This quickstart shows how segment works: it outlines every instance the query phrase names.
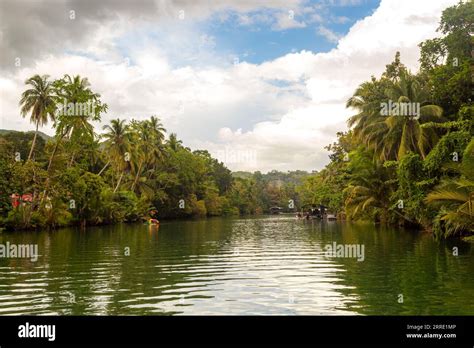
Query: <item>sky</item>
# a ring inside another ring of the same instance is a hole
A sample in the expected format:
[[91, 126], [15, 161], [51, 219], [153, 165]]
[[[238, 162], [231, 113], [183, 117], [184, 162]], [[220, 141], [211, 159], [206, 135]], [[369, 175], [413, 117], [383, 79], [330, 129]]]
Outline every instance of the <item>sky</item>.
[[[53, 79], [69, 74], [88, 78], [94, 90], [110, 108], [95, 125], [97, 134], [113, 118], [144, 120], [152, 115], [160, 117], [168, 133], [175, 132], [191, 150], [206, 149], [233, 170], [259, 171], [320, 170], [329, 162], [326, 146], [336, 140], [336, 132], [347, 130], [346, 120], [355, 112], [345, 107], [347, 100], [358, 85], [374, 76], [379, 76], [400, 50], [403, 63], [414, 72], [418, 69], [419, 42], [439, 35], [437, 29], [442, 11], [458, 0], [178, 0], [104, 0], [100, 1], [86, 0], [1, 0], [0, 5], [0, 129], [33, 130], [35, 126], [20, 116], [18, 104], [26, 79], [36, 74], [48, 74]], [[49, 135], [55, 134], [52, 125], [39, 129]]]

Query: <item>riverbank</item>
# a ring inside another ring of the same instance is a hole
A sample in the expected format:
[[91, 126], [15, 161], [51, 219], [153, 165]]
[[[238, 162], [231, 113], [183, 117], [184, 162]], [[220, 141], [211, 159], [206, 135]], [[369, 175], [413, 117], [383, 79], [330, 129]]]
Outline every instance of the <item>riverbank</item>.
[[[329, 153], [329, 162], [321, 171], [307, 171], [232, 172], [221, 159], [216, 158], [208, 151], [186, 147], [174, 132], [168, 134], [159, 117], [139, 115], [139, 119], [112, 119], [100, 129], [94, 129], [109, 108], [86, 77], [66, 74], [61, 78], [52, 79], [47, 75], [36, 74], [27, 79], [19, 102], [21, 116], [29, 116], [36, 130], [33, 134], [3, 130], [0, 134], [0, 178], [7, 178], [0, 181], [0, 224], [9, 228], [56, 227], [78, 223], [83, 226], [136, 221], [158, 209], [160, 218], [173, 218], [259, 214], [272, 208], [290, 210], [323, 205], [335, 213], [344, 213], [348, 219], [400, 226], [417, 226], [433, 231], [436, 239], [474, 236], [474, 114], [471, 71], [473, 66], [471, 31], [464, 23], [472, 11], [472, 1], [449, 7], [444, 11], [439, 25], [440, 37], [420, 43], [420, 68], [413, 72], [405, 66], [399, 51], [380, 75], [360, 84], [346, 103], [353, 115], [347, 119], [348, 131], [336, 133], [336, 141], [325, 147]], [[39, 135], [39, 127], [50, 123], [54, 126], [54, 136], [46, 139]], [[65, 114], [63, 105], [94, 105], [93, 110], [73, 107]], [[256, 157], [238, 157], [253, 162]]]
[[[363, 221], [353, 221], [342, 219], [339, 214], [337, 219], [333, 220], [323, 219], [311, 219], [307, 220], [304, 216], [298, 217], [297, 212], [291, 212], [276, 214], [269, 212], [261, 212], [258, 214], [215, 216], [195, 216], [180, 218], [159, 218], [160, 223], [153, 227], [159, 227], [160, 224], [166, 223], [175, 223], [217, 219], [252, 219], [264, 217], [270, 217], [292, 219], [301, 223], [315, 224], [322, 223], [327, 223], [328, 221], [342, 223], [352, 223], [372, 226], [378, 228], [382, 228], [395, 229], [399, 228], [403, 229], [407, 228], [419, 232], [415, 232], [433, 236], [433, 231], [427, 230], [420, 226], [401, 226], [379, 223], [375, 223], [369, 220]], [[76, 228], [84, 232], [87, 229], [102, 228], [112, 228], [121, 225], [147, 225], [147, 218], [143, 217], [141, 220], [129, 221], [121, 221], [105, 223], [89, 224], [72, 223], [68, 225], [56, 226], [31, 226], [27, 228], [6, 228], [0, 224], [0, 233], [4, 232], [9, 233], [52, 231], [59, 231], [66, 228]], [[454, 235], [447, 239], [454, 241], [461, 240], [467, 243], [474, 243], [474, 236], [462, 236]]]

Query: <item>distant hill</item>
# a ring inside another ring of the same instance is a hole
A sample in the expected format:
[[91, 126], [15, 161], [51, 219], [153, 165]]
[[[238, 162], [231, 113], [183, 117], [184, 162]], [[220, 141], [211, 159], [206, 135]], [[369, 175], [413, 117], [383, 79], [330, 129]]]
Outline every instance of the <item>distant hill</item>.
[[[10, 130], [0, 129], [0, 136], [3, 135], [11, 133], [34, 133], [34, 131], [22, 132], [23, 131]], [[39, 130], [38, 135], [46, 141], [47, 141], [52, 138], [52, 137], [40, 131]]]
[[248, 179], [252, 177], [253, 173], [249, 172], [241, 171], [236, 171], [231, 173], [234, 178], [237, 178]]
[[238, 171], [232, 172], [232, 177], [237, 178], [248, 179], [257, 176], [267, 182], [273, 182], [278, 185], [285, 183], [300, 183], [306, 177], [313, 175], [315, 173], [309, 173], [305, 171], [299, 170], [283, 172], [275, 170], [273, 170], [265, 174], [258, 172], [253, 173], [245, 171]]

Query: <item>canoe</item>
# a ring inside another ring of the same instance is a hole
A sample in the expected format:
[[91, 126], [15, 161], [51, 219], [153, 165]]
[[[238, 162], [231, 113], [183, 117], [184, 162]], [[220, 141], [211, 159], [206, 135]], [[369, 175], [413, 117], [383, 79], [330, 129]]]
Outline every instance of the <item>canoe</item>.
[[161, 223], [158, 220], [154, 219], [150, 219], [148, 220], [143, 224], [150, 225], [158, 225]]

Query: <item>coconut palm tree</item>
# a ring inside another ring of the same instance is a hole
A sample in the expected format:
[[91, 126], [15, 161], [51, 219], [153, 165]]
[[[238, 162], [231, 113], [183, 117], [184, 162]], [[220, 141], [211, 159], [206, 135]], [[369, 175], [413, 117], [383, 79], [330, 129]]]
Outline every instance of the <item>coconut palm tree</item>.
[[434, 222], [434, 232], [439, 238], [442, 234], [446, 237], [464, 232], [474, 233], [474, 138], [467, 147], [463, 155], [463, 160], [461, 164], [460, 177], [456, 179], [447, 179], [441, 182], [425, 199], [427, 203], [440, 209]]
[[156, 167], [160, 160], [163, 159], [165, 153], [163, 143], [165, 130], [158, 118], [152, 116], [149, 120], [141, 121], [143, 122], [132, 121], [131, 128], [131, 132], [133, 139], [131, 168], [134, 175], [134, 179], [131, 185], [131, 189], [133, 192], [138, 184], [143, 184], [155, 174]]
[[[379, 160], [398, 160], [411, 151], [419, 154], [424, 158], [439, 139], [436, 129], [422, 126], [423, 124], [431, 122], [444, 122], [442, 107], [430, 103], [428, 90], [421, 85], [416, 77], [404, 69], [400, 69], [399, 78], [391, 79], [383, 78], [379, 80], [373, 78], [371, 82], [367, 82], [361, 85], [347, 102], [346, 107], [353, 107], [359, 112], [350, 118], [348, 123], [350, 127], [354, 127], [354, 136], [359, 139], [371, 149]], [[420, 115], [391, 115], [385, 116], [381, 114], [381, 104], [390, 102], [397, 103], [414, 103], [420, 105]]]
[[153, 136], [149, 121], [144, 121], [140, 122], [136, 121], [131, 121], [131, 132], [132, 142], [131, 150], [132, 154], [131, 167], [134, 178], [133, 182], [131, 184], [130, 190], [134, 191], [143, 171], [146, 168], [152, 157], [153, 147]]
[[104, 143], [106, 152], [109, 158], [109, 163], [113, 163], [116, 170], [121, 173], [114, 191], [115, 193], [120, 186], [125, 170], [129, 165], [127, 155], [129, 153], [131, 145], [130, 130], [129, 126], [125, 124], [125, 120], [115, 119], [111, 121], [110, 125], [104, 125], [103, 130], [107, 131], [101, 137], [105, 139]]
[[25, 81], [25, 84], [33, 87], [23, 92], [19, 103], [21, 107], [21, 114], [24, 118], [30, 112], [30, 121], [36, 125], [36, 128], [28, 158], [29, 161], [32, 156], [36, 142], [39, 126], [43, 126], [47, 124], [50, 119], [54, 121], [54, 110], [55, 106], [54, 89], [52, 83], [48, 81], [49, 75], [38, 76], [40, 75], [35, 75]]
[[[48, 172], [51, 166], [57, 151], [63, 140], [67, 138], [70, 144], [74, 144], [79, 143], [78, 139], [87, 138], [93, 143], [95, 136], [91, 122], [100, 120], [100, 113], [107, 111], [107, 104], [102, 104], [100, 100], [100, 94], [93, 92], [90, 88], [90, 84], [87, 78], [83, 78], [78, 75], [72, 77], [66, 74], [63, 79], [55, 81], [55, 89], [56, 87], [58, 101], [75, 104], [80, 103], [84, 104], [89, 103], [94, 103], [94, 108], [92, 114], [77, 113], [77, 109], [65, 113], [60, 110], [56, 113], [56, 119], [55, 123], [56, 133], [55, 146], [49, 160]], [[72, 154], [69, 164], [71, 166], [73, 162], [76, 151], [71, 149]]]
[[351, 177], [348, 187], [344, 190], [346, 215], [350, 218], [354, 218], [362, 213], [371, 214], [381, 222], [385, 223], [388, 222], [388, 216], [390, 208], [389, 198], [393, 191], [393, 180], [391, 171], [379, 162], [374, 162], [370, 161], [371, 154], [364, 151], [358, 150], [351, 153], [351, 161], [348, 167], [348, 171]]
[[166, 130], [158, 117], [154, 116], [151, 116], [149, 120], [147, 121], [151, 129], [157, 143], [162, 143], [164, 140], [164, 135], [166, 131]]
[[[93, 113], [78, 113], [78, 108], [67, 108], [67, 104], [60, 108], [56, 108], [54, 119], [54, 126], [56, 130], [56, 135], [54, 141], [54, 147], [49, 159], [47, 170], [49, 172], [52, 167], [53, 161], [59, 148], [63, 145], [65, 138], [69, 141], [64, 144], [70, 150], [71, 156], [68, 167], [72, 166], [76, 154], [79, 148], [85, 144], [93, 144], [96, 138], [91, 121], [100, 121], [100, 113], [107, 110], [107, 104], [102, 104], [100, 100], [100, 94], [95, 93], [89, 88], [90, 84], [87, 78], [83, 78], [78, 75], [73, 77], [66, 75], [61, 79], [57, 80], [52, 84], [54, 91], [54, 98], [56, 105], [72, 103], [74, 105], [94, 103]], [[50, 187], [51, 175], [49, 175], [46, 180], [43, 194], [41, 204], [47, 196]]]
[[147, 121], [151, 132], [152, 143], [153, 145], [151, 149], [151, 155], [150, 157], [152, 170], [150, 172], [150, 176], [156, 169], [157, 165], [159, 161], [163, 159], [166, 154], [164, 143], [165, 136], [166, 130], [158, 117], [153, 116]]
[[429, 92], [419, 82], [417, 78], [406, 71], [402, 71], [399, 80], [392, 83], [385, 93], [388, 98], [399, 103], [410, 103], [413, 105], [420, 105], [419, 115], [415, 116], [388, 116], [385, 122], [388, 127], [388, 131], [387, 136], [394, 148], [398, 149], [397, 154], [397, 159], [400, 159], [410, 151], [420, 154], [423, 159], [439, 140], [439, 136], [436, 129], [422, 127], [422, 124], [430, 122], [444, 122], [443, 113], [443, 109], [436, 105], [430, 103], [430, 99]]
[[170, 148], [174, 151], [176, 151], [180, 148], [182, 148], [182, 143], [184, 143], [180, 140], [178, 140], [176, 133], [171, 133], [170, 135], [167, 143]]

